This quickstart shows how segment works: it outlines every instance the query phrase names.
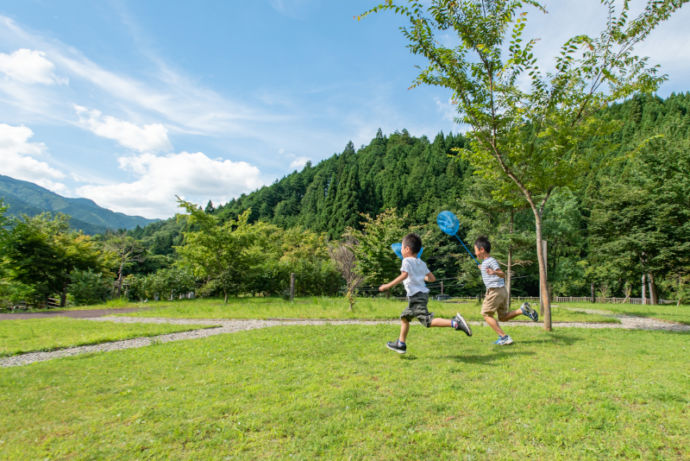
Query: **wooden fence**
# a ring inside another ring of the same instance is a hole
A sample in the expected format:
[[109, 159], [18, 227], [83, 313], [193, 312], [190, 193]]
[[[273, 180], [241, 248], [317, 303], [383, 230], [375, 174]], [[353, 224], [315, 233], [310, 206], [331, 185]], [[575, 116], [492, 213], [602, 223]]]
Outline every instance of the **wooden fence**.
[[[643, 303], [643, 298], [632, 298], [610, 297], [595, 297], [595, 303], [627, 304], [651, 304], [651, 300], [647, 299], [645, 303]], [[592, 302], [592, 297], [552, 297], [552, 303], [557, 302]], [[532, 303], [540, 303], [540, 297], [524, 297], [512, 296], [510, 300], [517, 302], [522, 302], [526, 301]], [[450, 297], [444, 296], [442, 300], [457, 301], [477, 301], [479, 297]], [[659, 304], [676, 304], [678, 301], [659, 299]], [[440, 299], [440, 296], [434, 298]]]

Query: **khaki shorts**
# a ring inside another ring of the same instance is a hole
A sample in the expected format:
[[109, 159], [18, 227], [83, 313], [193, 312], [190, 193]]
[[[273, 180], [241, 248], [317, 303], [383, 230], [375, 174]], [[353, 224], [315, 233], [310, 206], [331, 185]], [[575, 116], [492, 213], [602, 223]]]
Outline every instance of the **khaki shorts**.
[[409, 321], [414, 318], [416, 318], [427, 328], [431, 326], [431, 323], [434, 317], [434, 314], [429, 312], [427, 307], [428, 301], [428, 293], [419, 292], [407, 298], [409, 303], [406, 309], [402, 313], [400, 317]]
[[505, 287], [493, 288], [488, 288], [482, 305], [481, 314], [484, 315], [490, 315], [497, 313], [500, 319], [510, 311], [507, 304], [508, 298], [508, 293]]

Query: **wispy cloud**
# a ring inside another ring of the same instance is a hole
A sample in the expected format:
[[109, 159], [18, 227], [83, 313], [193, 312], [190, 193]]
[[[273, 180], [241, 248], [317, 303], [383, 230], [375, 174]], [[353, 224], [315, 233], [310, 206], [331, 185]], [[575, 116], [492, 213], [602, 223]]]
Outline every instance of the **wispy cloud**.
[[[198, 85], [189, 78], [166, 65], [162, 60], [152, 57], [148, 60], [156, 66], [152, 79], [144, 81], [106, 69], [86, 57], [78, 50], [54, 40], [49, 40], [25, 30], [9, 18], [0, 16], [0, 36], [11, 36], [13, 40], [29, 46], [34, 50], [18, 50], [4, 57], [6, 67], [2, 67], [2, 55], [0, 55], [0, 71], [7, 73], [12, 72], [16, 78], [22, 78], [25, 83], [30, 79], [41, 82], [66, 83], [68, 77], [71, 86], [90, 89], [86, 91], [66, 93], [64, 98], [75, 98], [64, 103], [70, 107], [75, 103], [84, 106], [88, 105], [82, 95], [100, 91], [99, 101], [109, 101], [113, 107], [124, 107], [135, 119], [164, 121], [170, 128], [180, 132], [205, 135], [238, 134], [245, 136], [261, 136], [261, 130], [257, 125], [280, 122], [289, 119], [289, 115], [275, 115], [274, 111], [262, 110], [253, 105], [230, 99], [212, 90]], [[62, 112], [56, 116], [65, 117], [66, 113]]]

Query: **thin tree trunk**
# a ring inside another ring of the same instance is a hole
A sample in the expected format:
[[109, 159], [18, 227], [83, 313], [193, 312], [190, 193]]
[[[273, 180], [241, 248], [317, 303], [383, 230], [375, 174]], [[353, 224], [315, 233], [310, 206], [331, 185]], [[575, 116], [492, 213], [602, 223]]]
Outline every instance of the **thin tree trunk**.
[[631, 294], [632, 288], [628, 282], [626, 282], [624, 289], [625, 297], [621, 304], [625, 304], [625, 303], [629, 302]]
[[118, 298], [120, 297], [122, 284], [123, 276], [124, 261], [122, 261], [119, 267], [118, 274], [117, 289], [116, 293]]
[[650, 300], [650, 304], [655, 305], [659, 304], [658, 297], [658, 295], [652, 272], [648, 273], [649, 294]]
[[641, 292], [642, 304], [645, 305], [647, 304], [646, 293], [646, 274], [642, 273], [641, 284]]
[[508, 296], [508, 305], [510, 308], [511, 302], [511, 296], [512, 274], [512, 236], [514, 229], [514, 209], [511, 209], [510, 222], [509, 234], [511, 238], [511, 242], [509, 245], [508, 250], [507, 267], [505, 283]]
[[547, 331], [552, 331], [551, 307], [549, 298], [545, 256], [542, 247], [542, 219], [540, 214], [533, 207], [533, 210], [535, 217], [536, 241], [539, 272], [540, 299], [542, 300], [543, 309], [544, 329]]

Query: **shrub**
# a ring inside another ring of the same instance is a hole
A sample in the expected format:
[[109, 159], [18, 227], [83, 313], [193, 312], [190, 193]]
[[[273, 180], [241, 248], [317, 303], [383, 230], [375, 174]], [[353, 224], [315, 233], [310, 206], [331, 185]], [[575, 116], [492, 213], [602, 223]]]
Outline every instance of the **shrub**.
[[89, 269], [85, 271], [75, 270], [71, 275], [71, 282], [68, 287], [68, 292], [76, 305], [85, 305], [101, 303], [107, 301], [111, 295], [113, 286], [111, 281], [104, 278], [103, 274], [94, 272]]

